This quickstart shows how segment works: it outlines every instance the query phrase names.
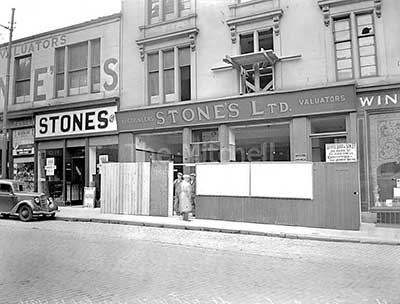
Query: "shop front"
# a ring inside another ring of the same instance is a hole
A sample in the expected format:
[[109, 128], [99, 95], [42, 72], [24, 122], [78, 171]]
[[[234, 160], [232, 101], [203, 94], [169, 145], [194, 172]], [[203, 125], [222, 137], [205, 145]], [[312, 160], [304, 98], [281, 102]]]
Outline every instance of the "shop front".
[[118, 162], [118, 144], [117, 127], [115, 116], [117, 105], [110, 105], [100, 108], [86, 108], [74, 111], [52, 112], [35, 116], [35, 143], [37, 147], [37, 164], [38, 186], [39, 191], [47, 193], [51, 196], [60, 204], [80, 205], [84, 203], [84, 187], [96, 186], [96, 200], [100, 199], [100, 169], [103, 162]]
[[358, 92], [358, 100], [360, 140], [364, 141], [363, 145], [364, 149], [364, 157], [361, 169], [361, 182], [363, 186], [363, 211], [375, 215], [372, 220], [385, 224], [400, 224], [400, 88], [384, 89], [375, 88]]
[[[355, 93], [354, 84], [284, 92], [254, 94], [199, 102], [187, 102], [155, 107], [149, 107], [117, 112], [120, 154], [124, 157], [119, 161], [145, 161], [141, 156], [145, 146], [153, 151], [153, 155], [172, 155], [182, 162], [184, 172], [193, 172], [198, 164], [248, 163], [289, 163], [302, 162], [315, 163], [336, 162], [331, 167], [347, 165], [346, 160], [328, 159], [327, 151], [336, 145], [348, 145], [357, 146]], [[357, 151], [355, 157], [349, 167], [353, 171], [346, 176], [349, 187], [339, 181], [336, 186], [339, 192], [343, 192], [339, 200], [346, 201], [333, 212], [339, 217], [341, 212], [348, 212], [354, 220], [351, 224], [341, 222], [328, 224], [329, 212], [335, 204], [335, 197], [328, 198], [320, 191], [315, 190], [322, 183], [328, 183], [327, 180], [319, 182], [315, 178], [311, 179], [315, 195], [309, 200], [294, 198], [283, 208], [285, 198], [274, 199], [264, 198], [255, 205], [249, 202], [247, 212], [249, 216], [243, 217], [243, 207], [237, 207], [245, 201], [238, 195], [223, 194], [227, 197], [224, 201], [216, 194], [196, 198], [196, 217], [256, 222], [269, 222], [311, 226], [357, 229], [359, 222], [358, 172]], [[265, 217], [260, 220], [257, 216], [261, 213], [267, 212], [268, 208], [275, 208], [281, 221]], [[229, 177], [229, 171], [219, 177]], [[130, 146], [130, 153], [123, 152]], [[321, 217], [326, 217], [326, 221], [321, 221]], [[310, 214], [304, 217], [306, 210]], [[312, 219], [318, 217], [318, 222]], [[320, 203], [325, 205], [317, 207]]]

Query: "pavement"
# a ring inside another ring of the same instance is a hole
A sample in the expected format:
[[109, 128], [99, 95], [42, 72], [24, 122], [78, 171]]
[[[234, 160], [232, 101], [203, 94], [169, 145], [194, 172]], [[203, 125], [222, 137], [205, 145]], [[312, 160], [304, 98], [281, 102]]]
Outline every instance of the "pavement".
[[384, 227], [379, 227], [372, 223], [362, 223], [359, 231], [316, 228], [292, 226], [250, 223], [200, 219], [190, 218], [190, 221], [183, 221], [179, 216], [167, 217], [130, 215], [124, 214], [109, 214], [101, 213], [99, 208], [88, 208], [80, 206], [78, 207], [59, 207], [60, 211], [56, 216], [56, 220], [86, 222], [143, 226], [175, 229], [192, 230], [242, 234], [295, 239], [337, 242], [364, 243], [369, 244], [400, 245], [400, 228]]

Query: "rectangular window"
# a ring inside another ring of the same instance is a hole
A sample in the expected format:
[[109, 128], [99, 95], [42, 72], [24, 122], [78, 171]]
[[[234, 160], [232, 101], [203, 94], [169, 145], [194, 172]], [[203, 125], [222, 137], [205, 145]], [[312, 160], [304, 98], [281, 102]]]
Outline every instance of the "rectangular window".
[[360, 60], [360, 76], [362, 77], [377, 76], [376, 60], [375, 39], [375, 33], [372, 13], [369, 14], [356, 15], [358, 45]]
[[149, 22], [150, 24], [154, 23], [159, 22], [159, 14], [160, 16], [159, 8], [160, 4], [159, 1], [161, 0], [149, 0]]
[[100, 39], [96, 39], [91, 41], [91, 92], [94, 93], [96, 92], [100, 92]]
[[314, 162], [326, 162], [326, 144], [337, 143], [346, 143], [347, 139], [346, 116], [323, 116], [319, 117], [311, 118], [311, 134], [312, 160]]
[[149, 54], [148, 56], [148, 60], [149, 80], [148, 78], [149, 84], [149, 93], [150, 97], [158, 96], [159, 94], [159, 57], [158, 53], [154, 53], [156, 54]]
[[234, 129], [235, 145], [235, 159], [237, 162], [258, 161], [290, 161], [290, 128], [289, 124], [279, 124], [275, 125], [240, 127]]
[[164, 51], [163, 54], [163, 66], [164, 72], [163, 70], [164, 76], [164, 92], [166, 95], [175, 93], [174, 92], [174, 50], [170, 50], [168, 51]]
[[[189, 46], [182, 48], [176, 48], [172, 50], [168, 50], [162, 51], [162, 67], [160, 72], [159, 67], [159, 53], [147, 54], [148, 65], [148, 91], [150, 104], [189, 100], [191, 99], [191, 81], [190, 50]], [[162, 83], [163, 87], [161, 89], [159, 80], [161, 76], [163, 80]], [[164, 96], [159, 96], [162, 91]], [[177, 65], [178, 71], [174, 70]], [[178, 62], [175, 61], [177, 57]]]
[[338, 19], [333, 20], [334, 39], [336, 58], [336, 62], [337, 76], [338, 80], [350, 79], [353, 78], [353, 64], [351, 44], [351, 38], [350, 17], [349, 16]]
[[190, 49], [188, 46], [187, 48], [183, 48], [179, 49], [179, 56], [180, 78], [180, 93], [181, 101], [190, 100], [191, 98], [191, 78], [190, 57]]
[[171, 20], [180, 17], [189, 15], [191, 10], [191, 6], [190, 4], [191, 0], [148, 0], [148, 20], [149, 24], [152, 24], [168, 20]]
[[218, 133], [218, 129], [216, 127], [215, 129], [197, 130], [192, 131], [191, 156], [191, 162], [220, 162], [220, 146]]
[[81, 94], [88, 93], [87, 73], [88, 71], [88, 43], [86, 42], [75, 45], [68, 47], [68, 77], [69, 95], [76, 95]]
[[65, 47], [61, 47], [63, 48], [57, 48], [55, 51], [55, 69], [56, 73], [55, 78], [56, 76], [55, 84], [56, 88], [55, 93], [56, 97], [60, 97], [65, 96], [64, 85], [64, 77], [65, 57]]
[[[174, 18], [174, 0], [167, 0], [163, 0], [164, 8], [164, 12], [163, 10], [164, 16], [164, 20], [169, 20]], [[176, 1], [178, 0], [175, 0]]]
[[22, 103], [30, 101], [30, 91], [31, 69], [31, 55], [23, 57], [16, 58], [16, 62], [15, 73], [16, 73], [15, 80], [16, 103]]
[[178, 0], [179, 2], [179, 15], [182, 16], [186, 16], [190, 14], [190, 0]]

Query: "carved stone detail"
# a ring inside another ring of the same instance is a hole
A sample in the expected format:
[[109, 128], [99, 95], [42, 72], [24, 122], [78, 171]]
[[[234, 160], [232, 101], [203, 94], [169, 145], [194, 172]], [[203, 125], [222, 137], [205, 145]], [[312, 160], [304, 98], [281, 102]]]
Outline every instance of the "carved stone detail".
[[274, 16], [273, 19], [273, 23], [274, 31], [276, 36], [279, 36], [280, 32], [280, 17], [278, 16]]
[[374, 0], [374, 6], [376, 15], [379, 19], [381, 16], [381, 0]]
[[235, 44], [236, 42], [237, 37], [236, 32], [236, 26], [234, 25], [230, 25], [230, 31], [232, 43]]
[[330, 22], [330, 9], [329, 5], [324, 5], [322, 8], [322, 13], [324, 18], [324, 22], [325, 26], [329, 26]]
[[195, 51], [196, 45], [196, 35], [193, 33], [192, 32], [189, 36], [190, 45], [191, 51]]
[[142, 62], [144, 61], [145, 57], [144, 47], [142, 43], [140, 46], [139, 44], [139, 52], [140, 58]]

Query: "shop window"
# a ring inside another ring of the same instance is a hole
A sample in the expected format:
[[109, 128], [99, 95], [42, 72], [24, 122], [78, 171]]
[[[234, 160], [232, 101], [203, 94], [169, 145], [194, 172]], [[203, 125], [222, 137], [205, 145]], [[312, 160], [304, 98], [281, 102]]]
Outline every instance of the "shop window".
[[[172, 50], [164, 50], [160, 52], [147, 55], [148, 67], [148, 88], [150, 104], [155, 104], [178, 101], [190, 100], [191, 96], [191, 77], [190, 54], [190, 47], [185, 47], [183, 48], [175, 48]], [[162, 59], [162, 70], [159, 69], [160, 64], [159, 59]], [[179, 62], [174, 62], [176, 57]], [[174, 73], [176, 68], [179, 73]], [[160, 84], [160, 78], [163, 80]]]
[[235, 160], [238, 162], [253, 161], [290, 161], [290, 129], [289, 124], [284, 124], [282, 125], [275, 125], [242, 127], [234, 129], [235, 147]]
[[220, 162], [220, 144], [219, 140], [218, 129], [214, 128], [215, 129], [195, 130], [192, 131], [191, 154], [191, 162], [197, 163], [198, 162]]
[[[93, 40], [69, 46], [56, 49], [55, 54], [55, 97], [65, 97], [67, 91], [69, 95], [76, 95], [89, 93], [95, 93], [100, 91], [100, 39]], [[65, 88], [65, 84], [67, 84], [67, 88]], [[67, 76], [64, 72], [67, 71]], [[64, 78], [67, 77], [67, 82]]]
[[49, 149], [45, 150], [39, 150], [38, 157], [39, 155], [38, 164], [38, 181], [39, 192], [43, 192], [49, 195], [54, 198], [56, 202], [64, 202], [63, 185], [63, 149]]
[[371, 12], [367, 14], [361, 14], [356, 16], [357, 26], [357, 30], [358, 44], [360, 60], [360, 76], [362, 77], [377, 76], [376, 61], [375, 38], [375, 33], [373, 21], [373, 16]]
[[31, 55], [28, 56], [16, 58], [15, 67], [15, 94], [16, 98], [15, 103], [24, 103], [30, 101], [30, 94], [31, 72]]
[[347, 139], [346, 116], [326, 116], [324, 117], [316, 117], [310, 119], [311, 125], [311, 141], [312, 157], [312, 161], [317, 162], [326, 162], [326, 145], [334, 143], [346, 143]]
[[[364, 77], [377, 76], [376, 54], [375, 37], [375, 32], [372, 13], [363, 13], [350, 16], [349, 15], [333, 19], [333, 29], [335, 49], [337, 78], [339, 80], [351, 79], [355, 77], [354, 68], [354, 54], [358, 54], [359, 66], [359, 71], [356, 71], [362, 79]], [[357, 41], [358, 49], [352, 49], [352, 41]], [[354, 21], [356, 25], [355, 29], [351, 28], [352, 21]], [[354, 16], [355, 20], [351, 20]]]
[[136, 149], [136, 160], [140, 161], [167, 160], [176, 163], [182, 163], [182, 132], [175, 132], [171, 133], [167, 133], [140, 135], [136, 136], [136, 141], [135, 145]]
[[389, 162], [381, 165], [377, 168], [377, 195], [375, 198], [375, 207], [400, 207], [400, 162]]
[[148, 0], [148, 19], [150, 24], [152, 24], [177, 18], [188, 15], [190, 12], [190, 0]]

